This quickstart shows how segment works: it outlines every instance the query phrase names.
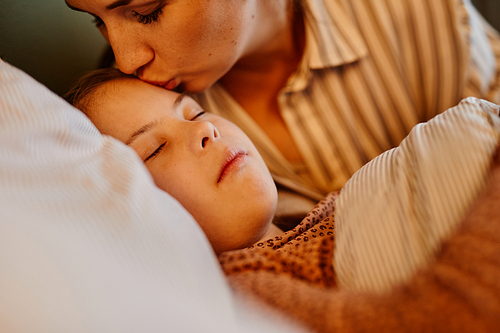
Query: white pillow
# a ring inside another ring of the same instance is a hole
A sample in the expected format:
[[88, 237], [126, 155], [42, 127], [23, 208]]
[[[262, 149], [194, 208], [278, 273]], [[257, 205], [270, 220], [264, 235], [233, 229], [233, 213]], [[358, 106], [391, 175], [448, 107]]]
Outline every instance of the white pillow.
[[173, 198], [156, 188], [148, 172], [134, 152], [116, 140], [102, 136], [84, 115], [24, 73], [0, 60], [0, 332], [259, 332], [278, 331], [260, 317], [252, 317], [236, 306], [217, 261], [205, 236], [190, 215]]

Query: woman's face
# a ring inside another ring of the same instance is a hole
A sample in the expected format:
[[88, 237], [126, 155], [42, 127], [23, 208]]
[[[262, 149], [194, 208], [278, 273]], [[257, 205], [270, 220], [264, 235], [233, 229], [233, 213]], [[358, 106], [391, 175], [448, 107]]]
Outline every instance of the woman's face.
[[148, 84], [136, 79], [120, 79], [106, 83], [99, 88], [92, 103], [90, 103], [89, 117], [103, 134], [111, 135], [133, 148], [144, 162], [151, 173], [157, 186], [173, 196], [189, 211], [201, 226], [217, 253], [249, 246], [263, 237], [269, 229], [275, 211], [277, 199], [276, 187], [264, 162], [249, 138], [234, 124], [223, 118], [203, 111], [197, 103], [189, 97]]
[[197, 92], [204, 90], [212, 85], [226, 73], [242, 55], [247, 38], [247, 29], [253, 14], [253, 0], [65, 0], [71, 8], [89, 13], [95, 17], [98, 28], [112, 46], [118, 67], [122, 72], [131, 74], [136, 72], [142, 80], [171, 89], [180, 85], [188, 91]]

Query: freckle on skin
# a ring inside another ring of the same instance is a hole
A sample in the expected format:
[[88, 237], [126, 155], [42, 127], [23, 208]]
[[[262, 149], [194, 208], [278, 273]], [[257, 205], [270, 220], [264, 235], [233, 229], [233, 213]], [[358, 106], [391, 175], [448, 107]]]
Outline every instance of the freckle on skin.
[[211, 56], [213, 54], [209, 53], [208, 56]]

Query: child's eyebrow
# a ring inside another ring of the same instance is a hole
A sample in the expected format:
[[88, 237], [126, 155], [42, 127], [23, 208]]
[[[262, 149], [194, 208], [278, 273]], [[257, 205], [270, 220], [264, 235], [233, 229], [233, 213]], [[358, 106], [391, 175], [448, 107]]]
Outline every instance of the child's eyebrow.
[[[132, 134], [126, 142], [126, 145], [129, 145], [139, 137], [139, 136], [144, 134], [150, 131], [155, 127], [161, 122], [158, 118], [144, 125]], [[186, 93], [182, 93], [176, 98], [172, 106], [172, 111], [175, 112], [182, 102], [182, 101], [187, 95]]]
[[137, 137], [149, 131], [155, 127], [156, 126], [157, 126], [160, 121], [157, 119], [155, 119], [155, 120], [146, 124], [132, 134], [128, 140], [127, 139], [126, 145], [130, 145]]

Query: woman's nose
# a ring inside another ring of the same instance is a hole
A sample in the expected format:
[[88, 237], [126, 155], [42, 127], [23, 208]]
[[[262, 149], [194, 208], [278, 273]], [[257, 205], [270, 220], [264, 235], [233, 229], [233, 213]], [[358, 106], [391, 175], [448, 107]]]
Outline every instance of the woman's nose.
[[144, 43], [139, 36], [121, 25], [117, 26], [111, 26], [107, 25], [107, 36], [115, 57], [116, 64], [121, 71], [127, 74], [134, 74], [138, 69], [152, 61], [154, 58], [154, 51]]

